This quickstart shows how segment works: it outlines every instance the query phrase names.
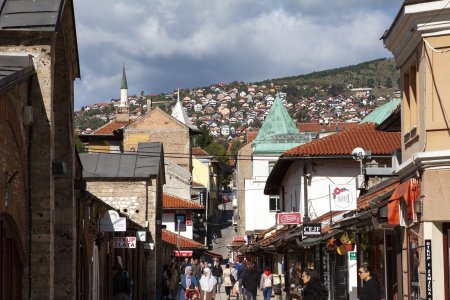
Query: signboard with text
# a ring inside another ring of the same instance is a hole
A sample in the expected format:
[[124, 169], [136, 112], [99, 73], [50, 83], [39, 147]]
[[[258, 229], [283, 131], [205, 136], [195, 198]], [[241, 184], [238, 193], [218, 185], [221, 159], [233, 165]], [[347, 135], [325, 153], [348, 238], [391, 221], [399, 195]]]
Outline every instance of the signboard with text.
[[426, 241], [425, 239], [425, 269], [426, 275], [425, 273], [426, 283], [425, 289], [426, 291], [426, 298], [427, 300], [431, 300], [433, 299], [433, 295], [432, 284], [433, 284], [432, 277], [432, 253], [431, 240], [427, 239]]
[[355, 185], [330, 185], [330, 211], [338, 211], [355, 210], [357, 207], [357, 200], [356, 189]]
[[136, 248], [136, 237], [115, 237], [114, 236], [113, 241], [114, 248]]
[[320, 236], [321, 234], [321, 223], [306, 223], [308, 224], [303, 224], [303, 236]]
[[120, 217], [119, 213], [117, 211], [113, 210], [108, 210], [100, 219], [99, 223], [100, 231], [107, 232], [122, 232], [126, 231], [126, 218], [124, 217]]
[[192, 257], [193, 255], [193, 251], [176, 251], [178, 250], [174, 251], [175, 256], [178, 257]]
[[300, 224], [301, 222], [301, 214], [297, 212], [291, 212], [289, 213], [278, 213], [277, 216], [277, 224], [281, 225]]

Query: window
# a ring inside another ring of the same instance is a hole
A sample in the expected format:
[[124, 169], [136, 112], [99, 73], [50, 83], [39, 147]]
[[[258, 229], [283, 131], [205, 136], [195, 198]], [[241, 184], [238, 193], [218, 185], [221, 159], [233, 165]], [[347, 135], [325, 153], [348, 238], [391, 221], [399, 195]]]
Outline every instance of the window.
[[405, 68], [403, 74], [403, 99], [402, 103], [404, 111], [404, 115], [402, 117], [405, 130], [404, 137], [404, 142], [406, 143], [417, 135], [418, 118], [417, 89], [417, 69], [414, 61], [409, 63], [409, 67]]
[[182, 231], [182, 232], [186, 231], [186, 215], [184, 214], [176, 214], [175, 217], [175, 231], [178, 231], [178, 222], [180, 225], [180, 231]]
[[272, 196], [270, 197], [269, 198], [269, 210], [272, 211], [278, 211], [280, 210], [279, 203], [279, 197], [277, 196]]

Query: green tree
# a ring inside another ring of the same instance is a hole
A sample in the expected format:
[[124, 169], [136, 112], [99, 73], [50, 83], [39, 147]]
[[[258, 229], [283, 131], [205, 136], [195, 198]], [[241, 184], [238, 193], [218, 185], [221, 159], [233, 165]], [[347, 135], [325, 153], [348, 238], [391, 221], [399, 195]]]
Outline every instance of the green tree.
[[203, 149], [204, 149], [214, 141], [213, 137], [210, 134], [208, 127], [204, 126], [201, 130], [202, 130], [201, 134], [196, 137], [195, 140], [194, 145]]
[[78, 135], [75, 134], [75, 138], [74, 136], [75, 142], [75, 146], [78, 153], [84, 153], [85, 151], [84, 145], [83, 144]]

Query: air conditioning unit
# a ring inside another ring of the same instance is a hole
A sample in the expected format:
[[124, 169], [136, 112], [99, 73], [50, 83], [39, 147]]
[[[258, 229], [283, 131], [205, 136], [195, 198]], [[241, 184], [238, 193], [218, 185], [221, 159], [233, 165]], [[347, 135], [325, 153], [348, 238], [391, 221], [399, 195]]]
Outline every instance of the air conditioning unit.
[[365, 175], [361, 174], [359, 174], [358, 176], [357, 174], [356, 181], [356, 189], [361, 190], [365, 189], [366, 188]]

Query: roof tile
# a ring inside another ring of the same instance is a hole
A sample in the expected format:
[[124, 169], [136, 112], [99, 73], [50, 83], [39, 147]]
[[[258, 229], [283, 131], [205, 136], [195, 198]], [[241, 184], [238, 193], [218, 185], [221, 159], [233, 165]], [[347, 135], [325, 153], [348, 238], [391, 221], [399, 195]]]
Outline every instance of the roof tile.
[[163, 209], [204, 209], [206, 208], [202, 205], [190, 200], [183, 199], [179, 197], [165, 193], [163, 195]]
[[130, 124], [130, 122], [122, 121], [118, 121], [114, 120], [114, 121], [108, 123], [99, 128], [92, 133], [92, 135], [114, 135], [114, 131], [123, 128], [129, 124]]
[[[193, 240], [182, 236], [180, 236], [180, 249], [203, 249], [207, 248], [204, 245]], [[162, 233], [162, 238], [163, 242], [165, 242], [169, 244], [177, 246], [178, 235], [163, 228]]]
[[398, 132], [390, 132], [376, 131], [374, 123], [365, 123], [351, 129], [342, 131], [337, 133], [293, 148], [285, 152], [281, 157], [314, 156], [324, 156], [351, 155], [352, 150], [357, 147], [361, 147], [367, 150], [371, 150], [372, 155], [387, 155], [392, 154], [393, 150], [401, 147], [401, 134]]

